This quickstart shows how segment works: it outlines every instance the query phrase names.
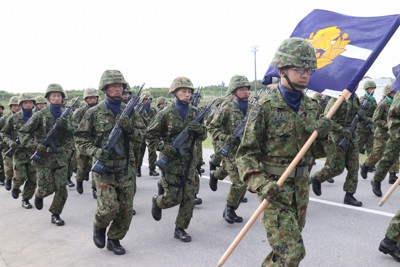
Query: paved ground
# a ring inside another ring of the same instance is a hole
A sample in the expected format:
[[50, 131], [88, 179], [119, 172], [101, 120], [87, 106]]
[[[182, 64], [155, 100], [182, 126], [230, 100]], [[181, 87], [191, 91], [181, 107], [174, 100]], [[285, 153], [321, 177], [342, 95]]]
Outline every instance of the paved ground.
[[[208, 169], [201, 180], [201, 188], [199, 196], [203, 199], [203, 204], [195, 208], [194, 216], [187, 232], [192, 235], [192, 243], [181, 242], [173, 238], [174, 222], [177, 212], [177, 207], [163, 211], [162, 221], [157, 222], [153, 220], [150, 213], [152, 196], [157, 190], [157, 178], [147, 176], [149, 170], [143, 166], [143, 177], [137, 179], [138, 189], [134, 204], [137, 214], [133, 219], [130, 230], [122, 242], [128, 253], [119, 257], [104, 249], [100, 250], [92, 243], [92, 224], [96, 201], [91, 197], [90, 183], [84, 183], [85, 191], [81, 196], [73, 189], [68, 189], [69, 195], [62, 217], [67, 223], [61, 228], [51, 224], [48, 209], [52, 196], [44, 199], [44, 209], [40, 211], [35, 209], [25, 210], [20, 205], [21, 199], [15, 201], [4, 188], [0, 188], [0, 266], [120, 266], [173, 267], [188, 266], [195, 267], [216, 266], [219, 259], [242, 228], [243, 224], [228, 225], [222, 218], [222, 213], [225, 203], [225, 198], [229, 188], [229, 181], [219, 183], [218, 192], [212, 192], [208, 186]], [[342, 188], [345, 174], [335, 177], [335, 184], [323, 184], [323, 195], [317, 198], [311, 191], [307, 222], [303, 232], [307, 253], [306, 258], [302, 261], [301, 266], [400, 266], [392, 258], [379, 252], [377, 248], [385, 233], [388, 223], [399, 207], [400, 191], [396, 191], [392, 197], [383, 207], [378, 207], [379, 198], [375, 197], [371, 190], [370, 181], [372, 174], [365, 180], [360, 177], [356, 197], [364, 203], [363, 208], [354, 208], [342, 204], [344, 195]], [[249, 266], [260, 266], [263, 259], [270, 250], [263, 228], [257, 221], [224, 266], [238, 267]], [[255, 195], [248, 193], [249, 202], [241, 205], [237, 212], [247, 220], [259, 205]], [[211, 151], [206, 149], [203, 158], [207, 160]], [[386, 180], [382, 185], [385, 193], [389, 187]], [[318, 170], [324, 162], [318, 161], [314, 170]]]

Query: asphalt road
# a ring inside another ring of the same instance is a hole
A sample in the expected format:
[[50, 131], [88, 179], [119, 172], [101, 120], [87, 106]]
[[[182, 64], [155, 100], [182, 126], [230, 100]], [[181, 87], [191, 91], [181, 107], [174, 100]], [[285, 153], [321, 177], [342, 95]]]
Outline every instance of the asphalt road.
[[[142, 168], [142, 177], [137, 179], [138, 190], [134, 202], [134, 207], [137, 213], [133, 218], [129, 232], [121, 242], [128, 254], [119, 257], [106, 249], [99, 249], [93, 244], [92, 237], [93, 219], [96, 203], [92, 197], [89, 182], [84, 183], [84, 193], [80, 196], [73, 187], [68, 189], [69, 196], [62, 217], [67, 222], [65, 226], [59, 227], [50, 223], [49, 205], [53, 196], [45, 197], [43, 210], [26, 210], [21, 207], [21, 199], [14, 200], [9, 192], [0, 187], [0, 266], [117, 266], [174, 267], [187, 266], [194, 267], [217, 266], [217, 262], [244, 225], [244, 223], [227, 224], [222, 217], [226, 196], [229, 189], [229, 180], [219, 183], [218, 191], [212, 192], [208, 186], [208, 165], [204, 165], [206, 172], [202, 178], [199, 196], [203, 199], [203, 204], [196, 207], [188, 232], [192, 237], [192, 243], [183, 243], [173, 237], [177, 207], [162, 211], [162, 220], [158, 222], [154, 221], [151, 215], [151, 198], [157, 191], [157, 177], [149, 177], [147, 166]], [[356, 198], [364, 202], [363, 208], [356, 208], [343, 204], [344, 193], [342, 189], [345, 173], [335, 178], [334, 184], [323, 184], [323, 192], [321, 197], [317, 197], [311, 192], [306, 226], [303, 233], [307, 254], [299, 266], [386, 266], [400, 266], [391, 257], [378, 251], [378, 245], [383, 238], [391, 217], [396, 213], [399, 207], [400, 194], [397, 190], [383, 207], [378, 206], [379, 198], [372, 194], [370, 182], [373, 173], [365, 180], [360, 177]], [[233, 253], [224, 266], [259, 266], [270, 250], [263, 227], [258, 220]], [[243, 203], [236, 212], [247, 221], [259, 205], [258, 200], [254, 194], [247, 193], [248, 203]], [[381, 186], [384, 193], [388, 190], [389, 185], [386, 179]], [[207, 163], [211, 150], [204, 149], [204, 158]], [[324, 162], [318, 161], [313, 171], [320, 169]]]

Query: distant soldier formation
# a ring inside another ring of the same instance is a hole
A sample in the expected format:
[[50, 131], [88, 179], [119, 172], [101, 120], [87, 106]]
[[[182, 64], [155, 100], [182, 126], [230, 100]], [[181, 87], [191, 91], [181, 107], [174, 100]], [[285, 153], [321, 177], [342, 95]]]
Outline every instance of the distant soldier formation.
[[[196, 205], [201, 205], [202, 199], [198, 197], [204, 160], [209, 160], [210, 172], [209, 186], [212, 191], [218, 191], [218, 182], [230, 177], [231, 184], [225, 203], [221, 203], [221, 216], [227, 224], [243, 223], [246, 219], [238, 215], [238, 208], [247, 201], [246, 192], [256, 193], [260, 201], [266, 200], [270, 203], [261, 218], [272, 250], [262, 262], [262, 266], [298, 266], [306, 254], [302, 233], [306, 220], [310, 186], [315, 195], [321, 196], [323, 182], [335, 182], [334, 178], [347, 170], [344, 186], [343, 204], [360, 207], [363, 203], [355, 197], [359, 174], [364, 180], [372, 171], [371, 190], [378, 197], [382, 196], [381, 183], [389, 173], [389, 184], [394, 184], [398, 180], [400, 145], [400, 97], [389, 84], [384, 89], [384, 97], [378, 104], [374, 97], [376, 85], [371, 79], [363, 82], [364, 95], [360, 98], [353, 92], [349, 99], [345, 100], [331, 118], [326, 117], [337, 98], [320, 94], [310, 97], [304, 92], [317, 65], [314, 47], [302, 38], [290, 38], [283, 41], [274, 55], [272, 63], [276, 68], [280, 77], [266, 89], [254, 90], [252, 96], [250, 81], [244, 75], [232, 75], [225, 95], [209, 103], [201, 103], [201, 87], [196, 89], [189, 78], [180, 76], [173, 80], [168, 92], [174, 99], [169, 103], [164, 96], [153, 100], [152, 95], [141, 86], [134, 91], [119, 70], [106, 70], [101, 76], [98, 88], [86, 88], [81, 98], [69, 99], [61, 85], [56, 83], [49, 84], [43, 95], [37, 97], [27, 92], [9, 98], [7, 109], [0, 105], [0, 137], [2, 156], [0, 162], [0, 182], [15, 200], [21, 196], [21, 207], [42, 210], [45, 199], [54, 193], [49, 209], [51, 223], [57, 226], [65, 225], [63, 210], [68, 198], [68, 187], [75, 188], [78, 194], [84, 193], [84, 182], [90, 182], [92, 196], [98, 203], [93, 219], [93, 243], [100, 249], [105, 247], [118, 256], [127, 252], [120, 242], [128, 232], [132, 219], [136, 212], [133, 205], [137, 187], [137, 178], [146, 175], [142, 171], [143, 159], [147, 147], [149, 176], [159, 177], [155, 196], [150, 197], [153, 220], [160, 221], [169, 208], [178, 206], [173, 236], [183, 242], [192, 242], [189, 227]], [[378, 249], [400, 262], [400, 210], [393, 218]], [[318, 133], [317, 139], [281, 186], [278, 180], [314, 131]], [[210, 159], [203, 159], [202, 143], [210, 135], [214, 151]], [[325, 164], [322, 169], [310, 173], [316, 159], [325, 158]], [[359, 164], [359, 154], [366, 154], [366, 160]], [[102, 101], [99, 92], [105, 93]]]

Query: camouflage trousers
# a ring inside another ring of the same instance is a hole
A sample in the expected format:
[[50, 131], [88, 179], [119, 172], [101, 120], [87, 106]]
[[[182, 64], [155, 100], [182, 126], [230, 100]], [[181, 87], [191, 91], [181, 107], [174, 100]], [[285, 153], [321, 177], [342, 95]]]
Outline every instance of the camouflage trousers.
[[155, 167], [155, 163], [157, 160], [157, 156], [156, 149], [154, 148], [147, 147], [148, 149], [148, 156], [149, 170], [155, 170], [156, 166]]
[[4, 167], [3, 158], [4, 157], [0, 156], [0, 181], [4, 181], [5, 179], [5, 172]]
[[246, 192], [246, 188], [247, 188], [246, 184], [240, 179], [234, 157], [227, 157], [229, 158], [224, 158], [223, 161], [225, 162], [225, 166], [230, 178], [232, 184], [231, 185], [229, 193], [228, 191], [227, 200], [227, 204], [235, 209], [237, 209], [239, 206]]
[[[372, 152], [369, 154], [367, 159], [365, 160], [364, 165], [368, 167], [368, 168], [372, 168], [375, 167], [376, 163], [381, 159], [385, 150], [387, 139], [383, 138], [374, 138], [374, 142]], [[398, 173], [399, 171], [399, 162], [398, 157], [396, 161], [389, 169], [389, 173]]]
[[371, 152], [372, 152], [374, 143], [374, 135], [371, 131], [365, 132], [367, 131], [356, 131], [356, 135], [357, 137], [356, 141], [358, 145], [359, 149], [359, 151], [362, 151], [365, 147], [365, 150], [368, 156]]
[[91, 170], [92, 164], [92, 157], [87, 156], [77, 152], [76, 155], [76, 166], [77, 164], [76, 170], [77, 170], [75, 178], [77, 182], [83, 182], [86, 178], [88, 174]]
[[73, 172], [76, 172], [77, 168], [77, 163], [75, 155], [75, 151], [72, 156], [68, 159], [67, 174], [67, 180], [71, 179]]
[[199, 177], [196, 169], [193, 163], [189, 172], [189, 176], [182, 188], [181, 189], [182, 180], [182, 176], [175, 174], [162, 171], [162, 176], [160, 180], [160, 184], [164, 190], [163, 194], [158, 196], [157, 200], [157, 204], [161, 209], [165, 209], [173, 207], [179, 205], [179, 209], [177, 217], [175, 223], [177, 228], [187, 229], [190, 223], [191, 219], [193, 215], [194, 206], [194, 200], [198, 191], [199, 185]]
[[217, 141], [212, 141], [212, 143], [214, 150], [214, 155], [213, 153], [210, 157], [210, 161], [209, 162], [215, 165], [220, 165], [223, 157], [218, 153], [220, 148]]
[[341, 139], [337, 136], [331, 144], [327, 149], [326, 154], [327, 156], [325, 164], [323, 168], [315, 173], [315, 176], [318, 181], [323, 182], [327, 181], [329, 179], [341, 174], [344, 170], [346, 168], [348, 172], [347, 173], [344, 185], [343, 186], [343, 190], [348, 193], [355, 193], [357, 188], [358, 180], [359, 158], [359, 153], [357, 143], [353, 141], [349, 141], [345, 150], [336, 145], [339, 141], [335, 142], [335, 140]]
[[374, 177], [374, 181], [379, 182], [383, 181], [389, 170], [392, 165], [396, 163], [397, 160], [398, 162], [400, 151], [400, 141], [395, 140], [391, 138], [389, 138], [386, 144], [382, 159], [377, 163], [376, 167], [376, 171]]
[[134, 196], [136, 191], [136, 174], [134, 166], [135, 165], [129, 164], [127, 172], [120, 174], [108, 174], [101, 176], [96, 173], [92, 173], [97, 189], [97, 207], [95, 215], [94, 224], [99, 228], [106, 228], [110, 225], [107, 235], [109, 239], [116, 239], [120, 240], [124, 238], [129, 229], [131, 222]]
[[[306, 253], [301, 233], [305, 225], [309, 194], [309, 183], [310, 179], [308, 175], [301, 178], [288, 178], [281, 187], [279, 195], [274, 202], [270, 203], [263, 215], [262, 222], [267, 233], [267, 238], [272, 250], [262, 263], [262, 266], [287, 267], [291, 267], [298, 266], [300, 262], [305, 256]], [[257, 194], [261, 203], [263, 201], [262, 194]], [[277, 181], [279, 177], [275, 176]]]
[[30, 160], [26, 161], [19, 161], [14, 158], [13, 163], [14, 163], [13, 170], [14, 168], [13, 187], [19, 189], [23, 184], [24, 186], [22, 193], [22, 199], [30, 199], [33, 197], [37, 185], [36, 180], [37, 179], [36, 175], [36, 168], [31, 164]]
[[5, 154], [8, 149], [7, 150], [3, 150], [2, 154], [3, 162], [4, 171], [5, 179], [10, 180], [11, 180], [14, 174], [13, 173], [13, 160], [12, 158], [5, 155]]
[[400, 242], [400, 209], [395, 215], [390, 222], [386, 232], [386, 237], [394, 241], [399, 242]]
[[49, 211], [53, 214], [61, 214], [62, 212], [68, 196], [68, 193], [66, 188], [67, 182], [66, 176], [67, 170], [67, 166], [58, 166], [57, 159], [53, 158], [46, 159], [50, 161], [43, 165], [35, 163], [33, 164], [36, 168], [37, 178], [37, 186], [36, 190], [35, 195], [40, 198], [44, 198], [54, 193], [54, 197], [51, 205]]
[[227, 170], [226, 169], [226, 165], [225, 161], [221, 161], [221, 167], [217, 168], [218, 169], [214, 172], [214, 176], [219, 180], [224, 180], [229, 174]]

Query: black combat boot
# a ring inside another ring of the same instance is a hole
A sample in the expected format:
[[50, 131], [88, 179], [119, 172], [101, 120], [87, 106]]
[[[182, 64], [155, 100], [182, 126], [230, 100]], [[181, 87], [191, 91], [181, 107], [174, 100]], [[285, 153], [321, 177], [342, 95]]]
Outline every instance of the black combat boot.
[[68, 187], [71, 187], [69, 188], [74, 187], [75, 187], [75, 185], [69, 177], [68, 179], [68, 184], [67, 182]]
[[164, 189], [161, 184], [160, 182], [157, 183], [158, 189], [158, 195], [163, 195], [164, 193]]
[[36, 208], [36, 209], [41, 210], [43, 207], [43, 198], [42, 198], [35, 196], [34, 203], [34, 204]]
[[217, 183], [218, 185], [218, 180], [215, 176], [215, 171], [211, 171], [210, 174], [209, 186], [212, 191], [217, 191], [218, 186]]
[[379, 251], [383, 252], [384, 254], [388, 254], [392, 256], [396, 261], [400, 262], [400, 251], [398, 247], [397, 246], [397, 242], [385, 237], [380, 243], [379, 247]]
[[92, 195], [94, 199], [97, 199], [97, 189], [96, 188], [92, 188]]
[[185, 232], [186, 231], [180, 228], [176, 227], [174, 233], [174, 237], [182, 241], [183, 242], [191, 242], [191, 236]]
[[375, 180], [371, 180], [372, 190], [375, 195], [379, 197], [383, 196], [382, 195], [381, 186], [381, 182], [376, 182]]
[[5, 185], [5, 181], [4, 180], [0, 180], [0, 186], [4, 186]]
[[317, 180], [316, 176], [314, 174], [311, 178], [312, 189], [315, 194], [315, 195], [320, 196], [322, 193], [321, 186], [321, 182]]
[[159, 221], [161, 219], [162, 215], [162, 209], [158, 207], [157, 203], [156, 199], [157, 201], [157, 195], [154, 195], [152, 199], [152, 208], [151, 212], [154, 219], [154, 220]]
[[14, 199], [18, 199], [20, 191], [21, 190], [17, 188], [13, 188], [11, 192], [12, 196]]
[[362, 206], [362, 202], [357, 200], [353, 195], [353, 193], [350, 193], [346, 192], [344, 199], [344, 204], [352, 205], [353, 206], [360, 207]]
[[232, 206], [226, 205], [226, 207], [223, 213], [223, 217], [229, 224], [233, 224], [235, 221], [235, 217], [236, 217], [234, 212], [234, 208]]
[[32, 207], [32, 206], [29, 201], [28, 199], [23, 199], [22, 202], [22, 207], [26, 209], [31, 209]]
[[394, 184], [398, 178], [396, 175], [396, 173], [391, 172], [389, 176], [389, 184]]
[[214, 163], [210, 161], [209, 163], [210, 169], [210, 174], [211, 172], [212, 171], [214, 171], [218, 168], [216, 167], [221, 167], [219, 165], [215, 165]]
[[105, 246], [105, 238], [106, 228], [98, 228], [94, 223], [93, 240], [95, 244], [98, 248], [104, 248]]
[[363, 165], [360, 165], [360, 175], [361, 175], [363, 179], [367, 179], [368, 169], [369, 169], [365, 164], [361, 164]]
[[334, 183], [334, 179], [332, 178], [330, 178], [326, 181], [329, 183]]
[[85, 181], [89, 181], [89, 172], [86, 172], [85, 175], [84, 181], [85, 179]]
[[132, 209], [132, 214], [133, 216], [136, 215], [136, 210], [134, 209]]
[[58, 214], [52, 214], [51, 218], [51, 222], [52, 224], [56, 224], [57, 226], [61, 226], [65, 225], [65, 223], [63, 219], [62, 220]]
[[5, 189], [8, 191], [10, 191], [12, 186], [12, 180], [10, 179], [6, 179], [5, 182]]
[[247, 203], [248, 201], [249, 200], [245, 197], [244, 196], [241, 200], [242, 203]]
[[82, 194], [83, 192], [83, 182], [77, 181], [76, 189], [79, 194]]
[[126, 252], [124, 247], [120, 245], [120, 241], [117, 239], [112, 239], [108, 238], [107, 241], [107, 249], [114, 252], [114, 254], [119, 255], [124, 255]]
[[196, 196], [194, 200], [193, 200], [195, 205], [201, 205], [202, 203], [202, 199]]
[[138, 167], [137, 170], [137, 175], [135, 176], [140, 177], [141, 177], [141, 167]]
[[243, 221], [243, 217], [237, 215], [235, 211], [236, 210], [233, 210], [234, 220], [234, 222], [238, 223], [242, 223]]
[[150, 170], [149, 172], [149, 176], [159, 176], [159, 173], [154, 170]]

